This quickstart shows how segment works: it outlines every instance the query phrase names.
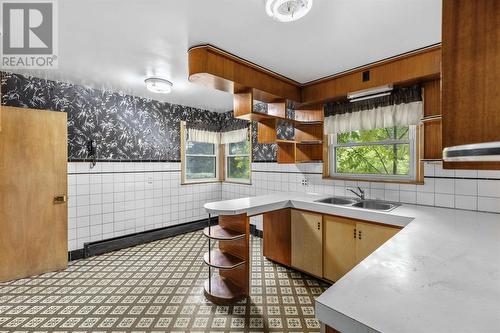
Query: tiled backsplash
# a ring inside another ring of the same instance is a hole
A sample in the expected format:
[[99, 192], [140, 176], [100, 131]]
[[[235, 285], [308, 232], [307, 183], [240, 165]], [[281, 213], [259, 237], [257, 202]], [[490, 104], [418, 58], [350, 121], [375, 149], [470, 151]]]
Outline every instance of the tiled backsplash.
[[68, 228], [69, 250], [82, 249], [85, 242], [96, 241], [138, 232], [204, 219], [208, 216], [202, 207], [205, 202], [221, 200], [221, 183], [212, 183], [181, 186], [180, 163], [144, 162], [101, 162], [91, 170], [87, 162], [69, 162], [68, 167]]
[[[492, 212], [500, 213], [500, 171], [450, 170], [443, 170], [440, 163], [425, 163], [425, 185], [411, 185], [368, 182], [355, 182], [336, 180], [323, 180], [321, 174], [322, 164], [279, 165], [275, 163], [252, 163], [252, 185], [243, 185], [228, 183], [213, 183], [190, 185], [180, 185], [180, 163], [156, 162], [100, 162], [91, 170], [88, 162], [69, 162], [68, 167], [68, 222], [69, 250], [81, 249], [85, 243], [207, 218], [203, 206], [206, 202], [279, 192], [298, 191], [353, 196], [346, 188], [360, 186], [365, 190], [368, 197], [408, 203]], [[261, 229], [261, 217], [254, 217], [251, 222]]]
[[[440, 162], [426, 162], [424, 171], [425, 179], [425, 185], [415, 185], [369, 182], [359, 182], [322, 179], [322, 164], [318, 163], [310, 164], [286, 165], [271, 163], [252, 163], [252, 185], [242, 185], [226, 183], [222, 184], [222, 199], [228, 199], [248, 196], [261, 195], [276, 192], [285, 192], [292, 191], [331, 194], [342, 196], [355, 196], [346, 189], [358, 186], [364, 189], [368, 198], [380, 199], [405, 203], [444, 207], [500, 213], [500, 171], [452, 170], [443, 170]], [[253, 221], [259, 227], [261, 222], [257, 216]], [[305, 179], [308, 185], [301, 185]]]

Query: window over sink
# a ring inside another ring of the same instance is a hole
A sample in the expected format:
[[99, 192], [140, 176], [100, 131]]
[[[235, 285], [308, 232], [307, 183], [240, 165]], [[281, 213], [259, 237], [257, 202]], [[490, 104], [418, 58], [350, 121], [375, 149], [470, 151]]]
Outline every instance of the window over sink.
[[411, 125], [409, 126], [397, 126], [386, 128], [379, 128], [367, 130], [360, 130], [343, 133], [339, 133], [333, 138], [334, 142], [329, 146], [330, 152], [330, 176], [337, 177], [356, 178], [372, 180], [414, 180], [416, 167], [416, 147], [415, 149], [416, 126]]

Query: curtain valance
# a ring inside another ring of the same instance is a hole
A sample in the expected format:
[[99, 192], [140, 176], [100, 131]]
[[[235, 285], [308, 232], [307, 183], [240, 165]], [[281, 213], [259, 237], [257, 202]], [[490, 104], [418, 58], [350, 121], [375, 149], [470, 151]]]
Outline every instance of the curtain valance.
[[419, 123], [423, 115], [423, 106], [421, 94], [421, 90], [419, 86], [411, 86], [413, 87], [395, 89], [391, 95], [351, 103], [350, 101], [330, 103], [325, 105], [325, 113], [324, 128], [325, 134], [331, 135], [358, 130], [364, 130], [397, 126], [415, 125]]

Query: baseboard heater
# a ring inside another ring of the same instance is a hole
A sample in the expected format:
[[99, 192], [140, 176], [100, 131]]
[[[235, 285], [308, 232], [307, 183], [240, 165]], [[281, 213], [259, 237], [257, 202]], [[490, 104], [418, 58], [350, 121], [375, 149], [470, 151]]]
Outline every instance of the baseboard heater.
[[[163, 239], [202, 229], [208, 225], [207, 219], [203, 219], [178, 225], [160, 228], [122, 236], [94, 242], [85, 243], [83, 250], [70, 251], [70, 260], [86, 258], [118, 250], [125, 248], [139, 245]], [[211, 225], [216, 225], [218, 222], [218, 217], [211, 217]]]

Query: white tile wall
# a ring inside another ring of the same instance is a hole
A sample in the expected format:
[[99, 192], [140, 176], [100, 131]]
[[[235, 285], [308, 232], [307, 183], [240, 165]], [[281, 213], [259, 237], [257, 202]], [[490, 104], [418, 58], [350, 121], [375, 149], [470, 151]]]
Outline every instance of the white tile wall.
[[[227, 183], [222, 184], [222, 199], [228, 199], [286, 191], [298, 191], [353, 196], [346, 188], [359, 186], [363, 188], [369, 198], [373, 198], [406, 203], [491, 212], [500, 212], [500, 171], [452, 170], [443, 170], [441, 162], [427, 162], [424, 166], [425, 183], [421, 185], [380, 183], [372, 182], [357, 182], [337, 180], [322, 180], [322, 164], [281, 165], [274, 163], [252, 163], [252, 185], [231, 184]], [[256, 217], [252, 222], [259, 227], [262, 222]], [[303, 179], [307, 180], [307, 186], [302, 185]]]
[[69, 162], [68, 167], [68, 228], [69, 250], [82, 249], [85, 242], [95, 241], [202, 219], [208, 217], [202, 206], [207, 202], [221, 200], [221, 183], [216, 183], [185, 185], [180, 185], [180, 163], [142, 162], [125, 162], [121, 163], [109, 162], [98, 163], [93, 169], [89, 169], [89, 163], [79, 162]]
[[[425, 185], [390, 184], [321, 179], [322, 164], [279, 165], [275, 163], [252, 163], [252, 185], [225, 183], [216, 183], [189, 185], [180, 185], [180, 163], [142, 162], [100, 162], [91, 170], [88, 163], [71, 161], [68, 165], [68, 228], [69, 250], [82, 249], [85, 242], [95, 241], [162, 227], [203, 219], [207, 217], [202, 204], [212, 201], [287, 191], [311, 192], [340, 195], [353, 196], [346, 188], [360, 186], [366, 191], [368, 197], [399, 202], [500, 213], [500, 171], [450, 170], [443, 170], [440, 163], [425, 163]], [[262, 224], [261, 217], [256, 217], [251, 220], [260, 229]], [[304, 179], [308, 185], [301, 185]]]

